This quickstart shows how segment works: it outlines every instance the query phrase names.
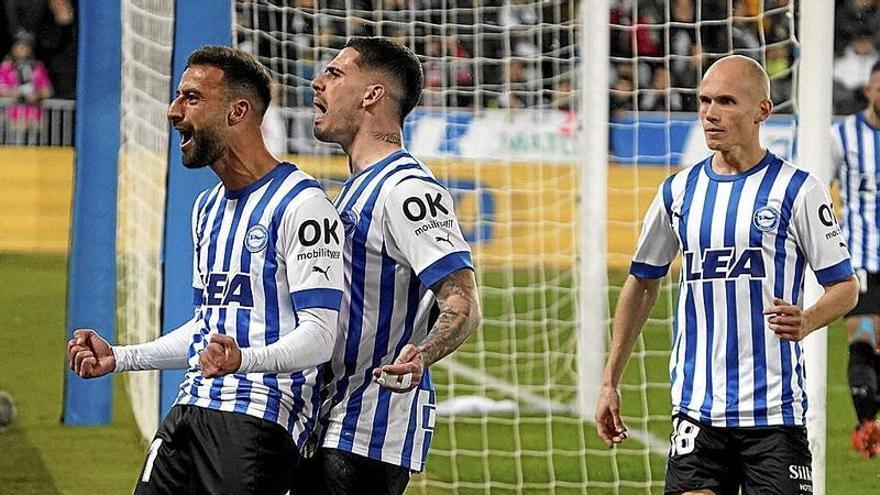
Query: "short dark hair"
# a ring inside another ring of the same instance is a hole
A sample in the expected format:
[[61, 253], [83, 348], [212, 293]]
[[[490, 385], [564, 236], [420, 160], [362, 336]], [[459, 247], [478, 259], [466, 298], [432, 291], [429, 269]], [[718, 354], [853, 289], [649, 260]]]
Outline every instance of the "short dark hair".
[[388, 38], [376, 37], [351, 37], [344, 46], [352, 48], [360, 54], [359, 65], [364, 68], [382, 71], [393, 77], [400, 86], [402, 93], [398, 106], [398, 110], [401, 126], [406, 117], [419, 102], [423, 85], [423, 73], [421, 65], [416, 56], [410, 49]]
[[877, 61], [872, 67], [870, 74], [874, 74], [876, 72], [880, 72], [880, 61]]
[[271, 100], [271, 89], [272, 79], [269, 70], [253, 55], [244, 51], [224, 46], [216, 46], [211, 45], [201, 47], [189, 56], [187, 62], [187, 68], [196, 65], [206, 65], [216, 67], [223, 71], [225, 84], [230, 91], [251, 96], [255, 101], [257, 114], [262, 118]]

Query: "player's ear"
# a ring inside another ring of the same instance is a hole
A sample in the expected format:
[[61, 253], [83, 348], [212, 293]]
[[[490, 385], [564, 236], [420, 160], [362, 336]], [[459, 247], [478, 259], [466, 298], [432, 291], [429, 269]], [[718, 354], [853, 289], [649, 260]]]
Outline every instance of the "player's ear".
[[367, 87], [362, 102], [362, 107], [366, 109], [376, 105], [386, 94], [386, 88], [380, 84], [374, 84]]
[[754, 123], [759, 124], [764, 122], [769, 118], [772, 113], [773, 108], [773, 104], [772, 100], [768, 99], [763, 99], [759, 104], [758, 111], [755, 118]]
[[252, 110], [251, 103], [247, 100], [243, 98], [239, 98], [234, 100], [231, 104], [227, 118], [228, 125], [233, 126], [245, 120]]

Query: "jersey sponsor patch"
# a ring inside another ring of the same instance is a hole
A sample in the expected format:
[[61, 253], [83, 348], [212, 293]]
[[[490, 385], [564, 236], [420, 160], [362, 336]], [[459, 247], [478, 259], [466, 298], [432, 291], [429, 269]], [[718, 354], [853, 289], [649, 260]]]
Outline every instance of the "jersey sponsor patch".
[[701, 260], [694, 252], [689, 251], [684, 253], [684, 257], [686, 265], [685, 277], [688, 282], [700, 280], [733, 280], [745, 275], [750, 279], [761, 279], [766, 277], [766, 271], [762, 254], [761, 248], [747, 248], [738, 252], [733, 248], [705, 249]]
[[339, 220], [325, 218], [320, 221], [313, 219], [308, 219], [301, 224], [298, 229], [298, 238], [299, 242], [302, 246], [309, 247], [314, 245], [321, 241], [325, 244], [340, 244], [340, 239], [337, 233], [337, 229], [339, 224]]
[[205, 294], [203, 300], [206, 306], [223, 306], [237, 305], [243, 308], [252, 308], [254, 304], [251, 283], [251, 279], [248, 274], [240, 273], [235, 274], [227, 273], [219, 273], [213, 272], [208, 274], [207, 281], [204, 291]]
[[403, 201], [403, 212], [405, 217], [411, 221], [416, 222], [424, 220], [427, 217], [435, 218], [442, 213], [444, 215], [449, 215], [450, 209], [442, 203], [442, 194], [439, 192], [427, 192], [420, 196], [411, 196]]
[[[414, 234], [417, 236], [420, 236], [432, 230], [439, 229], [450, 229], [454, 227], [455, 223], [454, 219], [447, 219], [445, 220], [432, 220], [423, 224], [414, 230]], [[435, 239], [436, 242], [440, 242], [439, 239]]]

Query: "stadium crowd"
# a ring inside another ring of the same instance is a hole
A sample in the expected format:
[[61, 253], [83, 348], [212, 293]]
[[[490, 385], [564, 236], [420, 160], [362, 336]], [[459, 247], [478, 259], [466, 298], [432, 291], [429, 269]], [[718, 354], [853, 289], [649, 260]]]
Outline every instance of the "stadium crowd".
[[[236, 0], [239, 45], [259, 54], [280, 79], [280, 107], [306, 107], [312, 105], [310, 83], [318, 66], [330, 59], [349, 36], [377, 34], [394, 37], [412, 47], [424, 63], [426, 88], [421, 104], [428, 107], [573, 109], [579, 1], [538, 2], [527, 0]], [[796, 50], [791, 0], [611, 0], [610, 21], [611, 82], [609, 94], [612, 117], [631, 111], [696, 111], [696, 86], [701, 74], [718, 56], [736, 51], [763, 62], [771, 78], [771, 92], [778, 112], [791, 112], [793, 68]], [[0, 97], [6, 97], [5, 118], [10, 128], [33, 126], [43, 117], [40, 103], [44, 98], [75, 99], [76, 79], [76, 0], [0, 0]], [[863, 108], [865, 102], [861, 90], [874, 63], [880, 60], [878, 31], [880, 27], [880, 0], [836, 0], [834, 83], [834, 114], [845, 115]]]
[[[239, 30], [239, 42], [252, 48], [283, 80], [285, 106], [310, 106], [311, 98], [308, 83], [318, 66], [352, 35], [379, 34], [394, 37], [412, 47], [424, 63], [427, 87], [421, 104], [429, 107], [490, 108], [544, 107], [567, 109], [572, 107], [572, 76], [577, 48], [573, 29], [578, 24], [578, 1], [535, 2], [530, 0], [310, 0], [251, 2], [238, 0], [238, 17], [244, 28]], [[610, 103], [613, 115], [628, 111], [696, 111], [696, 86], [702, 72], [719, 56], [736, 52], [763, 62], [771, 78], [773, 99], [779, 112], [791, 112], [793, 68], [796, 48], [791, 0], [611, 0], [611, 70]], [[860, 88], [878, 55], [876, 33], [880, 24], [879, 0], [836, 0], [835, 55], [835, 114], [847, 114], [863, 106]], [[296, 9], [274, 8], [289, 4]]]
[[37, 136], [44, 121], [45, 107], [44, 100], [50, 98], [74, 100], [76, 91], [76, 0], [0, 0], [0, 52], [3, 56], [0, 66], [0, 106], [2, 110], [2, 135], [4, 144], [35, 144], [40, 141]]
[[[0, 89], [4, 96], [11, 96], [8, 92], [14, 83], [20, 88], [32, 83], [34, 93], [64, 99], [74, 99], [76, 86], [76, 25], [75, 20], [76, 0], [0, 0], [0, 51], [4, 56], [4, 68], [0, 70]], [[31, 94], [31, 89], [26, 87], [18, 92], [23, 98]]]

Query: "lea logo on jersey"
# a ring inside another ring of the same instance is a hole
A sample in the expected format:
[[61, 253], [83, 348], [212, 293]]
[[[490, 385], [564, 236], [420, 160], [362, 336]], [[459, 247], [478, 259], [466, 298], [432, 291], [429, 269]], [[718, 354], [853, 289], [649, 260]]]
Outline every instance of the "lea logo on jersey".
[[208, 274], [207, 281], [204, 291], [203, 304], [206, 306], [224, 306], [237, 305], [243, 308], [253, 308], [253, 296], [250, 277], [248, 274], [239, 273], [235, 274], [225, 273], [217, 273], [213, 272]]
[[744, 275], [752, 279], [758, 279], [767, 277], [763, 257], [760, 248], [748, 248], [738, 254], [733, 248], [704, 249], [702, 261], [697, 257], [697, 253], [690, 251], [684, 253], [685, 267], [685, 277], [687, 281], [712, 280], [722, 279], [726, 280], [735, 279]]

